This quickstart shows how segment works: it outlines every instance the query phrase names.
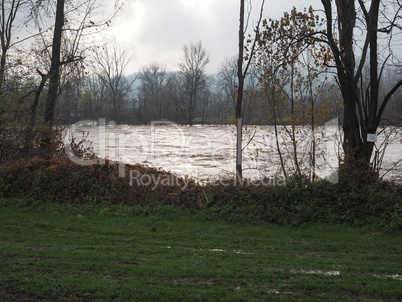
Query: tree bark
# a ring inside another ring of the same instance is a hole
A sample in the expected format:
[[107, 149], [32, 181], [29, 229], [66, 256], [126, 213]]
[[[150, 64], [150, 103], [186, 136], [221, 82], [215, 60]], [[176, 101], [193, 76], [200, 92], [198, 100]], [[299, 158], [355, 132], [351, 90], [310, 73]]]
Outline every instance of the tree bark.
[[[60, 59], [62, 39], [62, 31], [64, 24], [64, 6], [65, 0], [57, 0], [56, 12], [56, 16], [53, 39], [52, 51], [51, 66], [49, 74], [49, 89], [46, 101], [45, 112], [44, 118], [46, 122], [50, 128], [49, 130], [51, 133], [54, 119], [54, 114], [57, 97], [59, 82], [60, 73], [59, 70], [61, 63]], [[50, 141], [45, 142], [50, 144]], [[50, 137], [46, 138], [49, 139]]]
[[380, 0], [373, 0], [371, 4], [370, 14], [366, 17], [367, 21], [368, 34], [370, 46], [369, 45], [370, 53], [369, 57], [370, 75], [370, 86], [369, 101], [368, 108], [369, 112], [365, 127], [366, 131], [363, 135], [363, 143], [361, 155], [359, 156], [369, 163], [370, 161], [374, 146], [374, 143], [370, 142], [367, 142], [367, 133], [375, 134], [378, 126], [376, 123], [377, 117], [379, 94], [378, 63], [378, 49], [377, 38], [378, 20], [379, 8]]
[[243, 67], [244, 45], [244, 23], [245, 7], [244, 0], [240, 0], [240, 5], [239, 44], [238, 68], [237, 72], [238, 80], [238, 86], [236, 106], [236, 112], [235, 116], [237, 129], [237, 135], [236, 158], [236, 178], [238, 181], [242, 179], [242, 117], [242, 108], [243, 96], [244, 84]]
[[235, 118], [236, 122], [237, 130], [236, 162], [236, 180], [239, 184], [243, 176], [242, 175], [242, 128], [243, 124], [242, 117], [242, 107], [244, 92], [244, 82], [247, 75], [248, 69], [255, 52], [256, 43], [259, 32], [260, 24], [263, 16], [262, 16], [265, 0], [262, 0], [261, 5], [259, 20], [258, 20], [255, 32], [255, 38], [248, 55], [248, 60], [243, 70], [244, 54], [244, 46], [245, 24], [245, 0], [240, 0], [240, 9], [239, 32], [238, 31], [239, 39], [239, 54], [237, 68], [238, 86], [237, 93]]
[[[399, 80], [380, 103], [379, 94], [380, 77], [378, 73], [379, 68], [378, 63], [378, 30], [380, 4], [380, 0], [372, 0], [370, 10], [365, 9], [365, 2], [361, 0], [357, 0], [360, 6], [359, 10], [362, 15], [362, 19], [365, 23], [365, 27], [367, 31], [359, 66], [355, 72], [355, 56], [353, 52], [354, 30], [355, 25], [357, 19], [356, 16], [355, 0], [336, 0], [339, 37], [339, 49], [335, 41], [332, 29], [333, 25], [331, 0], [321, 0], [323, 5], [327, 21], [327, 39], [333, 53], [341, 92], [344, 104], [343, 128], [344, 136], [343, 148], [345, 155], [345, 160], [362, 160], [368, 166], [370, 162], [374, 146], [373, 142], [367, 142], [367, 134], [376, 134], [382, 115], [391, 95], [402, 85], [402, 81]], [[360, 95], [358, 84], [362, 78], [362, 70], [366, 60], [368, 50], [369, 73], [370, 81], [368, 87], [363, 87]], [[377, 107], [381, 104], [380, 108]]]

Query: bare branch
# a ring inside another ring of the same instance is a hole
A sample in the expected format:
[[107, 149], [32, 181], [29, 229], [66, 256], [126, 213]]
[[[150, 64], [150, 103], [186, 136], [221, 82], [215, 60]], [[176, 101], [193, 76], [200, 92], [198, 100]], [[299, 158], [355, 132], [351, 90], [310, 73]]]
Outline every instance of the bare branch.
[[402, 80], [399, 80], [394, 86], [388, 93], [385, 97], [380, 107], [377, 115], [376, 124], [378, 128], [378, 126], [381, 120], [382, 115], [387, 105], [387, 104], [393, 95], [402, 85]]
[[259, 20], [258, 20], [255, 32], [255, 36], [249, 57], [249, 59], [246, 65], [243, 75], [244, 78], [247, 73], [250, 65], [250, 64], [255, 52], [256, 42], [257, 44], [257, 38], [259, 34], [259, 30], [260, 26], [263, 16], [263, 9], [265, 2], [265, 0], [262, 0], [260, 11]]

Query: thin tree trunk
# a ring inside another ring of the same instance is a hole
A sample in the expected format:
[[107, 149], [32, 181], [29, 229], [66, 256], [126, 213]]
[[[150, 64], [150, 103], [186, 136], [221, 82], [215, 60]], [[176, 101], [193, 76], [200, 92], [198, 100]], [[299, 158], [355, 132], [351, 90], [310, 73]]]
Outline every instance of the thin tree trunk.
[[243, 93], [244, 85], [243, 66], [244, 44], [244, 21], [245, 7], [244, 0], [240, 0], [240, 14], [239, 37], [239, 47], [238, 68], [237, 72], [238, 80], [238, 89], [236, 107], [236, 116], [235, 114], [237, 129], [237, 135], [236, 158], [236, 178], [239, 182], [242, 178], [242, 111]]
[[273, 115], [273, 120], [274, 124], [275, 136], [276, 145], [278, 153], [280, 160], [281, 168], [283, 172], [285, 179], [286, 182], [288, 178], [285, 166], [284, 161], [281, 150], [279, 142], [278, 128], [277, 123], [277, 119], [276, 112], [277, 108], [276, 103], [275, 89], [272, 85], [271, 91], [271, 95], [273, 104], [273, 111], [272, 109]]
[[6, 54], [3, 47], [1, 58], [0, 56], [0, 95], [2, 94], [3, 90], [3, 85], [5, 72], [6, 58]]
[[259, 29], [262, 18], [263, 8], [266, 0], [262, 0], [261, 5], [259, 20], [258, 20], [255, 32], [255, 38], [249, 54], [248, 56], [248, 60], [243, 71], [243, 67], [244, 45], [245, 9], [245, 0], [240, 0], [240, 8], [239, 41], [239, 51], [237, 75], [238, 79], [238, 87], [236, 105], [236, 110], [235, 117], [237, 129], [237, 135], [236, 158], [236, 179], [239, 184], [243, 176], [242, 175], [242, 128], [243, 124], [242, 117], [242, 107], [244, 91], [244, 81], [247, 74], [250, 63], [254, 55], [257, 37], [259, 33]]
[[301, 173], [297, 154], [297, 149], [296, 128], [296, 120], [294, 90], [294, 66], [292, 63], [291, 82], [291, 129], [292, 129], [291, 133], [291, 137], [293, 148], [293, 158], [296, 170], [296, 173], [297, 177], [301, 177]]
[[45, 85], [47, 79], [46, 75], [38, 71], [41, 77], [41, 81], [38, 87], [35, 91], [34, 101], [31, 107], [30, 112], [29, 121], [25, 134], [23, 153], [22, 155], [25, 156], [29, 156], [29, 152], [30, 146], [31, 145], [33, 141], [32, 132], [34, 128], [38, 105], [40, 96]]
[[316, 150], [315, 123], [315, 113], [314, 108], [315, 110], [315, 104], [314, 97], [312, 89], [311, 82], [310, 83], [310, 96], [312, 101], [311, 104], [311, 113], [312, 111], [311, 120], [312, 142], [312, 156], [311, 160], [312, 170], [312, 177], [311, 179], [314, 183], [315, 177], [315, 173], [316, 169], [315, 164], [316, 166]]

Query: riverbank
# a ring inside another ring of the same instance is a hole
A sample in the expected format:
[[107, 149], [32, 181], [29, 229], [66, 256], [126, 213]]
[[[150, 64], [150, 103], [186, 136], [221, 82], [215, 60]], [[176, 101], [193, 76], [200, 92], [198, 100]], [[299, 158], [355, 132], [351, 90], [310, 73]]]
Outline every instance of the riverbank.
[[311, 182], [306, 179], [292, 179], [285, 184], [257, 183], [246, 183], [242, 186], [235, 185], [233, 181], [222, 182], [200, 186], [190, 179], [178, 177], [171, 173], [142, 165], [124, 165], [110, 162], [85, 166], [76, 164], [67, 159], [60, 160], [35, 158], [23, 160], [0, 167], [0, 198], [11, 198], [37, 200], [51, 204], [79, 204], [94, 205], [104, 202], [132, 206], [145, 206], [153, 208], [170, 205], [196, 210], [206, 210], [211, 219], [222, 218], [229, 222], [258, 221], [280, 225], [304, 226], [318, 223], [345, 224], [355, 227], [359, 227], [390, 232], [398, 232], [402, 230], [402, 186], [397, 184], [372, 178], [368, 175], [355, 175], [347, 180], [341, 177], [337, 183], [321, 180]]

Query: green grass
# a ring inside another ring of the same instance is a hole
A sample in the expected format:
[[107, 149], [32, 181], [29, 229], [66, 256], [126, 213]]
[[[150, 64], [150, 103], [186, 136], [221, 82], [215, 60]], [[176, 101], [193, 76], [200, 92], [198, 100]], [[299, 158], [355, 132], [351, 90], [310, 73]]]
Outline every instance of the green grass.
[[92, 205], [64, 204], [47, 204], [15, 199], [2, 199], [0, 205], [0, 301], [102, 301], [106, 300], [125, 301], [352, 301], [402, 301], [402, 242], [400, 233], [386, 234], [379, 232], [370, 232], [339, 225], [313, 225], [303, 228], [279, 227], [260, 222], [231, 224], [221, 220], [216, 221], [208, 220], [207, 212], [164, 206], [158, 208], [104, 204]]

